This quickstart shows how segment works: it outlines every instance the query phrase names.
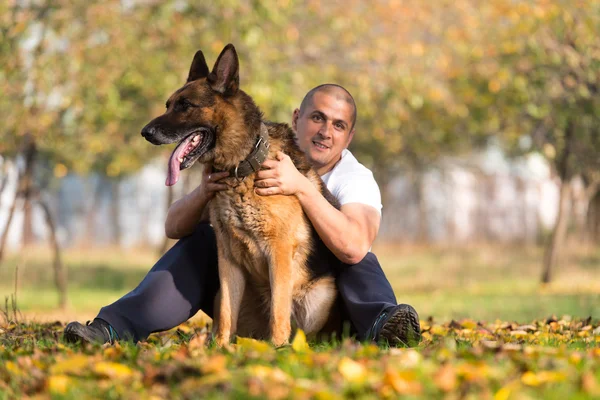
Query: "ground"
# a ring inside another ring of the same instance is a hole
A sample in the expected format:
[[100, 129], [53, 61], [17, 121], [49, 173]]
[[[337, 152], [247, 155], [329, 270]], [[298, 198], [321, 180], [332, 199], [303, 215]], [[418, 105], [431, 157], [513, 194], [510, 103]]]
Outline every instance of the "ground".
[[125, 343], [107, 347], [66, 345], [60, 337], [66, 321], [75, 317], [81, 320], [93, 318], [99, 307], [110, 302], [135, 286], [157, 256], [142, 252], [92, 251], [67, 253], [64, 258], [69, 270], [69, 310], [55, 311], [57, 298], [52, 288], [48, 254], [41, 251], [10, 257], [0, 267], [0, 295], [9, 297], [15, 293], [15, 271], [18, 275], [17, 290], [18, 313], [8, 305], [0, 319], [0, 399], [28, 396], [42, 398], [250, 398], [396, 398], [401, 395], [418, 398], [528, 399], [600, 398], [600, 288], [600, 250], [571, 248], [556, 275], [555, 283], [542, 287], [537, 283], [541, 250], [535, 247], [497, 247], [481, 246], [457, 249], [440, 247], [400, 247], [380, 244], [375, 249], [400, 301], [412, 304], [420, 312], [423, 341], [416, 349], [391, 349], [357, 342], [348, 338], [334, 338], [330, 343], [306, 343], [301, 332], [297, 335], [292, 346], [276, 349], [266, 343], [243, 339], [223, 350], [206, 343], [206, 324], [211, 322], [201, 315], [171, 331], [152, 335], [147, 342], [137, 344]]

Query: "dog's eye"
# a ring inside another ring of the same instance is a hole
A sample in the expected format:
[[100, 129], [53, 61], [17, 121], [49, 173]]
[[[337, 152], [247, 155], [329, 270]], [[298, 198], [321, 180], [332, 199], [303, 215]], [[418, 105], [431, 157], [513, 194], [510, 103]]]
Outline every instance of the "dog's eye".
[[185, 99], [178, 101], [176, 104], [176, 110], [181, 111], [185, 111], [189, 108], [195, 106], [191, 102], [186, 99]]

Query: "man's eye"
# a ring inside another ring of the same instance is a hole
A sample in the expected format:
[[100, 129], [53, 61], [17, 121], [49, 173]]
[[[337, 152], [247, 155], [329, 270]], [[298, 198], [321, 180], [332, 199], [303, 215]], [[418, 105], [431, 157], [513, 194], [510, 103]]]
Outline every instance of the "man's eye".
[[319, 115], [313, 115], [312, 119], [315, 121], [319, 121], [322, 120], [321, 116]]
[[336, 123], [336, 127], [341, 130], [345, 129], [344, 128], [343, 124], [338, 123], [337, 125]]

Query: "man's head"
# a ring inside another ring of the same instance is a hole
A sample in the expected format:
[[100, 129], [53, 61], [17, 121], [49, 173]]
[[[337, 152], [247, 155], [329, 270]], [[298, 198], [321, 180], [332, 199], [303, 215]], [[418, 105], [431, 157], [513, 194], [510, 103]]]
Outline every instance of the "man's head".
[[303, 100], [299, 109], [294, 110], [292, 125], [296, 133], [299, 147], [304, 151], [309, 161], [321, 175], [329, 171], [340, 160], [342, 151], [347, 148], [354, 135], [354, 128], [357, 112], [354, 100], [348, 91], [339, 85], [331, 84], [323, 84], [309, 91]]

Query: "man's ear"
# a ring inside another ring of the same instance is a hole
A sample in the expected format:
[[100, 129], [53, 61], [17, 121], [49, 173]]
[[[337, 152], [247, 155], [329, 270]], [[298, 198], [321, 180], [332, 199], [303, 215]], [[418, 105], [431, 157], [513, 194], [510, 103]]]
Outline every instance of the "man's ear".
[[209, 73], [209, 70], [204, 56], [201, 50], [198, 50], [195, 55], [190, 69], [186, 83], [207, 77]]
[[229, 96], [235, 94], [239, 88], [239, 63], [237, 54], [233, 45], [229, 43], [223, 50], [219, 56], [212, 70], [207, 79], [212, 89], [226, 96]]
[[297, 108], [293, 111], [292, 124], [292, 128], [294, 132], [297, 132], [297, 122], [300, 114], [300, 110]]

